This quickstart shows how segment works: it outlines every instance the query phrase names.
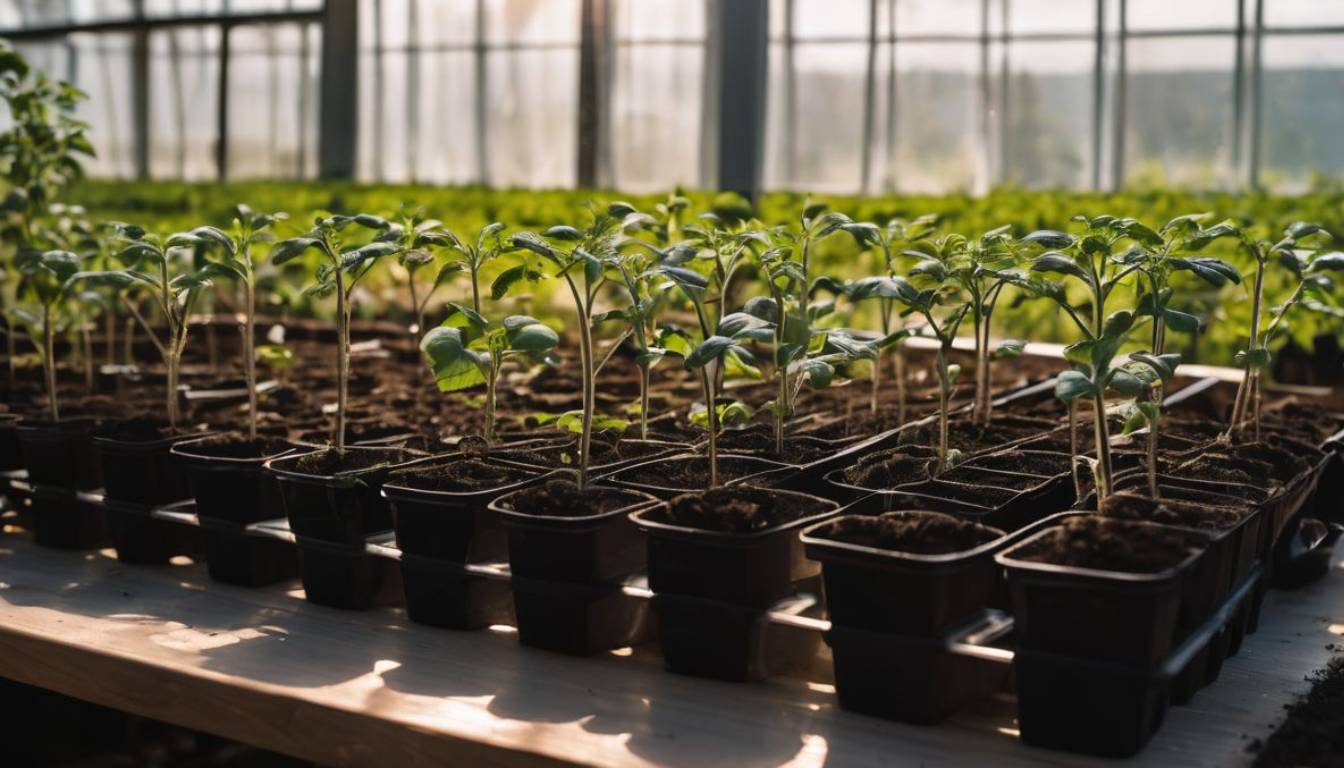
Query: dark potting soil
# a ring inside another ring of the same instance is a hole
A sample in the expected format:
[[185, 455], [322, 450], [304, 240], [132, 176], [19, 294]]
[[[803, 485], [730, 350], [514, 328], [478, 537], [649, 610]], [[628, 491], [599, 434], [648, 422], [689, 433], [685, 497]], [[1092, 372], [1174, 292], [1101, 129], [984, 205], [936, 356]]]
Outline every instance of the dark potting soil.
[[141, 442], [152, 442], [170, 437], [173, 433], [164, 419], [153, 415], [142, 414], [107, 424], [98, 433], [99, 437], [128, 443]]
[[933, 480], [915, 483], [897, 487], [897, 491], [952, 500], [988, 509], [993, 509], [1005, 504], [1018, 495], [1018, 491], [1011, 490], [986, 484], [968, 485], [943, 481], [941, 476]]
[[[725, 433], [719, 444], [719, 451], [755, 455], [789, 463], [806, 464], [831, 455], [844, 448], [829, 442], [807, 436], [785, 436], [783, 456], [775, 452], [774, 435], [754, 429], [739, 434]], [[701, 451], [708, 450], [702, 446]]]
[[1003, 536], [1003, 531], [942, 513], [924, 511], [890, 512], [875, 516], [844, 516], [816, 531], [817, 536], [858, 545], [922, 555], [947, 554], [969, 550]]
[[629, 494], [613, 488], [590, 486], [581, 492], [574, 481], [563, 478], [556, 478], [516, 492], [509, 497], [508, 504], [515, 511], [538, 516], [561, 517], [586, 517], [614, 511], [632, 505], [632, 499]]
[[421, 490], [464, 493], [483, 491], [506, 486], [521, 480], [530, 474], [522, 470], [497, 466], [475, 458], [464, 458], [444, 462], [417, 466], [392, 473], [388, 482]]
[[930, 476], [936, 456], [936, 450], [918, 445], [909, 445], [886, 450], [867, 455], [854, 465], [844, 470], [844, 478], [850, 484], [864, 488], [885, 489], [926, 479]]
[[1344, 656], [1335, 656], [1325, 668], [1317, 671], [1311, 678], [1313, 685], [1309, 692], [1287, 708], [1286, 719], [1265, 743], [1255, 739], [1248, 747], [1248, 751], [1258, 752], [1253, 765], [1257, 768], [1277, 768], [1289, 766], [1344, 766]]
[[1167, 498], [1153, 499], [1138, 493], [1114, 493], [1100, 504], [1100, 514], [1116, 519], [1152, 522], [1211, 531], [1227, 530], [1236, 526], [1244, 517], [1243, 512], [1232, 508], [1201, 504], [1193, 502]]
[[[708, 488], [710, 470], [708, 458], [703, 455], [690, 458], [680, 458], [632, 467], [620, 473], [620, 479], [625, 482], [661, 488]], [[719, 482], [725, 482], [745, 477], [762, 471], [767, 468], [756, 462], [747, 461], [742, 457], [721, 455], [718, 460]]]
[[291, 447], [287, 440], [274, 437], [260, 436], [254, 441], [239, 433], [227, 433], [209, 437], [193, 443], [183, 449], [195, 455], [226, 459], [258, 459], [283, 453]]
[[[1226, 483], [1218, 484], [1208, 487], [1192, 488], [1170, 483], [1160, 474], [1159, 479], [1159, 494], [1163, 501], [1172, 500], [1188, 502], [1206, 506], [1216, 506], [1248, 511], [1269, 497], [1270, 491], [1252, 486], [1238, 486]], [[1134, 472], [1116, 480], [1116, 491], [1127, 491], [1142, 496], [1148, 496], [1149, 490], [1146, 473]]]
[[[531, 448], [499, 451], [496, 455], [501, 458], [541, 466], [559, 468], [572, 468], [577, 466], [579, 451], [575, 440], [563, 443], [554, 443]], [[628, 440], [610, 441], [594, 439], [591, 445], [590, 467], [597, 467], [618, 462], [641, 458], [667, 452], [672, 446]]]
[[967, 467], [977, 467], [1035, 475], [1039, 477], [1052, 477], [1070, 472], [1071, 457], [1066, 453], [1055, 453], [1039, 451], [1024, 452], [1015, 450], [981, 456], [967, 460], [962, 466]]
[[1234, 445], [1230, 453], [1241, 459], [1255, 460], [1269, 465], [1274, 479], [1286, 484], [1299, 475], [1306, 473], [1309, 469], [1307, 462], [1287, 450], [1261, 442]]
[[285, 468], [295, 472], [320, 477], [371, 469], [380, 466], [394, 464], [408, 460], [409, 455], [401, 450], [348, 450], [343, 453], [330, 448], [298, 457]]
[[1342, 428], [1344, 424], [1330, 415], [1318, 404], [1306, 404], [1299, 402], [1289, 402], [1266, 411], [1262, 415], [1263, 423], [1277, 426], [1281, 426], [1312, 435], [1315, 443], [1323, 441]]
[[703, 530], [730, 533], [750, 533], [785, 524], [826, 511], [830, 506], [821, 499], [751, 487], [722, 487], [685, 494], [674, 498], [662, 513], [673, 524]]
[[1265, 489], [1271, 488], [1277, 484], [1271, 466], [1266, 462], [1225, 453], [1209, 451], [1176, 466], [1172, 472], [1179, 476], [1228, 483], [1237, 483]]
[[1016, 559], [1058, 565], [1141, 574], [1156, 573], [1177, 566], [1190, 556], [1191, 549], [1202, 545], [1202, 536], [1153, 524], [1123, 521], [1096, 515], [1087, 515], [1068, 519], [1025, 546], [1016, 550], [1013, 555]]
[[962, 464], [939, 475], [937, 479], [965, 485], [983, 485], [1020, 491], [1024, 491], [1040, 485], [1045, 481], [1041, 476], [1000, 471], [986, 471], [985, 468], [967, 466]]

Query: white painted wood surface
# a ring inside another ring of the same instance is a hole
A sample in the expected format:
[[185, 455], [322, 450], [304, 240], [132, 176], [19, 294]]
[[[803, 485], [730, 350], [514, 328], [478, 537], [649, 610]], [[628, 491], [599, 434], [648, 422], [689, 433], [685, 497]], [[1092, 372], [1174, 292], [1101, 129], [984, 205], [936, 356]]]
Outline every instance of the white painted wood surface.
[[[934, 727], [908, 726], [844, 712], [836, 706], [825, 663], [810, 679], [779, 679], [757, 684], [727, 684], [665, 673], [654, 649], [643, 648], [583, 660], [520, 647], [509, 629], [464, 633], [416, 627], [396, 608], [349, 613], [308, 605], [296, 585], [252, 590], [212, 583], [201, 565], [153, 567], [121, 565], [108, 551], [85, 553], [40, 549], [13, 526], [0, 535], [0, 676], [328, 764], [513, 766], [567, 762], [602, 765], [742, 766], [1055, 765], [1115, 764], [1027, 747], [1016, 741], [1010, 695]], [[1269, 734], [1284, 705], [1308, 686], [1303, 678], [1333, 655], [1330, 645], [1344, 642], [1344, 562], [1325, 581], [1298, 593], [1271, 593], [1261, 629], [1225, 667], [1220, 680], [1184, 707], [1170, 709], [1165, 726], [1134, 765], [1237, 765], [1249, 762], [1246, 744]]]

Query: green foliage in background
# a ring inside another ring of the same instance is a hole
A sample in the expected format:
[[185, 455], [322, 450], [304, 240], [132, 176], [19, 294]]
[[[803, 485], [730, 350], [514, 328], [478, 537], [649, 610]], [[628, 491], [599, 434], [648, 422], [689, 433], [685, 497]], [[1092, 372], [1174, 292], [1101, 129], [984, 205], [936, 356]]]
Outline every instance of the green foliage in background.
[[[494, 221], [504, 222], [512, 233], [581, 219], [593, 202], [603, 206], [619, 197], [644, 210], [655, 210], [666, 194], [632, 195], [580, 190], [499, 190], [476, 187], [442, 187], [358, 184], [343, 182], [154, 183], [86, 181], [73, 188], [67, 202], [84, 205], [95, 219], [138, 221], [157, 231], [177, 231], [206, 223], [228, 224], [236, 201], [245, 200], [260, 210], [288, 210], [292, 217], [279, 236], [294, 235], [319, 212], [367, 211], [391, 217], [409, 201], [457, 233], [471, 233]], [[1071, 216], [1106, 214], [1135, 217], [1153, 228], [1184, 213], [1209, 213], [1211, 222], [1232, 219], [1265, 238], [1296, 221], [1317, 221], [1329, 231], [1344, 233], [1344, 194], [1322, 193], [1299, 196], [1161, 191], [1105, 194], [1001, 188], [987, 195], [826, 197], [831, 209], [857, 220], [882, 223], [893, 218], [911, 219], [929, 213], [937, 216], [936, 231], [976, 235], [1007, 224], [1016, 237], [1040, 229], [1069, 230]], [[1179, 350], [1186, 361], [1231, 365], [1236, 351], [1244, 347], [1250, 306], [1244, 285], [1216, 288], [1186, 274], [1174, 277], [1180, 304], [1171, 308], [1206, 319], [1208, 328], [1182, 337]], [[998, 315], [1000, 332], [1007, 336], [1066, 343], [1078, 340], [1076, 330], [1050, 302], [1006, 300]], [[857, 258], [858, 245], [849, 238], [830, 238], [815, 249], [816, 271], [844, 278], [863, 277], [864, 259]], [[767, 225], [797, 222], [807, 199], [803, 194], [776, 193], [763, 196], [755, 213]], [[688, 216], [711, 210], [728, 220], [753, 214], [746, 202], [729, 194], [683, 192], [690, 205]], [[366, 304], [370, 317], [408, 301], [396, 292], [406, 281], [387, 271], [399, 268], [392, 261], [378, 267], [386, 274], [370, 275], [369, 288], [385, 301]], [[1309, 348], [1314, 335], [1344, 333], [1344, 322], [1327, 314], [1313, 313], [1298, 316], [1287, 330], [1300, 346]], [[1222, 257], [1250, 273], [1249, 257], [1231, 241], [1210, 245], [1205, 255]], [[296, 294], [285, 297], [293, 313], [319, 313], [325, 309]], [[1286, 284], [1266, 284], [1271, 296], [1292, 289]]]

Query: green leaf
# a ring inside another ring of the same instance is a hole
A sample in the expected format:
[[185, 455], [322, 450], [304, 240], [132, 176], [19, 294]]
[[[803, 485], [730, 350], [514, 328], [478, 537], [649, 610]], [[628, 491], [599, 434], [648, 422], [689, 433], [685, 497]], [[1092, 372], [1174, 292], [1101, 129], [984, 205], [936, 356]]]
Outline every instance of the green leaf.
[[725, 352], [737, 344], [732, 338], [716, 335], [706, 339], [694, 348], [685, 358], [685, 367], [689, 370], [699, 369], [717, 359]]
[[1129, 310], [1119, 310], [1108, 316], [1104, 322], [1102, 332], [1103, 337], [1120, 339], [1133, 327], [1134, 313]]
[[1321, 270], [1340, 271], [1344, 271], [1344, 253], [1338, 252], [1331, 252], [1318, 255], [1310, 260], [1309, 271], [1316, 272]]
[[441, 327], [466, 329], [468, 332], [462, 342], [467, 343], [484, 334], [489, 327], [489, 321], [470, 307], [454, 302], [444, 302], [449, 311], [443, 322]]
[[1037, 230], [1019, 239], [1021, 243], [1037, 244], [1049, 249], [1061, 249], [1071, 247], [1077, 240], [1073, 235], [1055, 230]]
[[432, 329], [422, 339], [420, 347], [428, 364], [434, 375], [439, 390], [446, 392], [462, 390], [485, 383], [489, 361], [466, 347], [461, 333], [458, 328], [440, 326]]
[[1177, 353], [1170, 353], [1156, 356], [1146, 352], [1136, 352], [1129, 355], [1130, 359], [1146, 365], [1156, 374], [1159, 379], [1165, 382], [1172, 378], [1181, 360], [1181, 355]]
[[820, 389], [828, 387], [834, 379], [835, 369], [830, 363], [814, 358], [806, 358], [790, 364], [789, 368], [792, 375], [802, 375], [807, 384], [816, 389]]
[[1177, 271], [1189, 271], [1210, 284], [1219, 288], [1229, 282], [1236, 284], [1241, 283], [1241, 275], [1237, 269], [1221, 259], [1209, 257], [1197, 257], [1195, 258], [1171, 258], [1168, 263]]
[[1055, 392], [1056, 398], [1067, 404], [1081, 398], [1094, 396], [1096, 389], [1092, 381], [1083, 372], [1070, 370], [1060, 373], [1056, 379], [1056, 388]]
[[1111, 370], [1108, 387], [1125, 396], [1137, 396], [1143, 393], [1146, 387], [1142, 380], [1133, 374], [1121, 368]]
[[505, 297], [516, 283], [526, 280], [530, 281], [541, 277], [537, 273], [529, 271], [527, 264], [520, 264], [505, 270], [498, 275], [491, 285], [491, 297], [493, 301], [498, 301]]
[[1197, 316], [1168, 308], [1162, 311], [1163, 321], [1167, 327], [1174, 331], [1182, 333], [1190, 333], [1199, 329], [1200, 325], [1200, 320]]
[[582, 232], [574, 227], [565, 225], [557, 225], [549, 228], [541, 234], [546, 238], [570, 241], [579, 241], [583, 237]]
[[991, 359], [1004, 359], [1020, 357], [1027, 342], [1020, 340], [1003, 340], [991, 354]]
[[1048, 252], [1035, 258], [1030, 265], [1030, 269], [1036, 272], [1057, 273], [1080, 278], [1086, 280], [1090, 280], [1090, 275], [1068, 255], [1057, 252]]
[[511, 316], [504, 321], [508, 343], [511, 349], [529, 354], [535, 358], [539, 358], [559, 345], [559, 336], [553, 329], [528, 316]]
[[316, 247], [319, 243], [318, 238], [308, 237], [299, 237], [280, 241], [272, 251], [271, 264], [280, 266], [296, 258], [309, 248]]

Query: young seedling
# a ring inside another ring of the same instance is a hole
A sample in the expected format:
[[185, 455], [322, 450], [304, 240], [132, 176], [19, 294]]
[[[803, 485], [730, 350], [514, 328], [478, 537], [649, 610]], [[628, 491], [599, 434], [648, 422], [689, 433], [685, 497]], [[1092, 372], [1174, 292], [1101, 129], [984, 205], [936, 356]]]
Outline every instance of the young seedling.
[[685, 369], [698, 373], [705, 402], [708, 437], [709, 484], [710, 488], [719, 486], [719, 461], [718, 442], [725, 409], [718, 403], [718, 381], [725, 363], [731, 360], [737, 369], [752, 370], [753, 355], [741, 344], [747, 341], [773, 341], [772, 324], [746, 312], [731, 313], [716, 321], [712, 320], [705, 306], [705, 296], [711, 282], [695, 271], [674, 265], [662, 265], [657, 271], [671, 280], [693, 305], [700, 330], [700, 338], [684, 345], [669, 343], [669, 347], [683, 355]]
[[[595, 380], [597, 369], [594, 358], [593, 331], [596, 297], [607, 279], [607, 272], [618, 260], [617, 243], [622, 223], [608, 212], [594, 212], [591, 225], [584, 230], [564, 225], [553, 226], [539, 235], [529, 232], [518, 233], [511, 238], [513, 246], [529, 251], [554, 266], [570, 291], [574, 304], [580, 348], [580, 376], [582, 383], [582, 408], [577, 425], [579, 434], [577, 484], [580, 491], [587, 490], [596, 404]], [[535, 271], [530, 264], [522, 264], [506, 280], [502, 273], [493, 290], [502, 296], [511, 284]], [[571, 424], [573, 419], [564, 418], [562, 424]]]
[[[640, 371], [639, 394], [639, 439], [648, 438], [649, 402], [652, 370], [666, 354], [666, 350], [654, 344], [654, 315], [663, 292], [653, 280], [655, 265], [669, 260], [672, 248], [666, 251], [634, 236], [627, 236], [618, 240], [614, 271], [628, 294], [630, 302], [628, 306], [611, 310], [594, 318], [594, 323], [620, 319], [627, 325], [619, 340], [612, 347], [613, 352], [626, 337], [631, 338], [636, 348], [635, 361]], [[621, 218], [621, 229], [626, 232], [651, 231], [664, 233], [673, 230], [680, 210], [686, 204], [683, 198], [673, 198], [673, 202], [659, 205], [659, 209], [668, 220], [662, 224], [625, 202], [612, 203], [608, 208], [609, 215]]]
[[19, 251], [16, 260], [16, 266], [30, 292], [41, 306], [40, 316], [36, 317], [20, 314], [28, 324], [37, 327], [29, 333], [35, 338], [41, 336], [40, 353], [50, 418], [54, 423], [60, 420], [57, 386], [54, 337], [58, 314], [77, 282], [76, 278], [80, 270], [80, 257], [73, 252], [60, 250], [40, 252], [33, 250]]
[[[1318, 224], [1297, 222], [1289, 226], [1279, 241], [1258, 240], [1227, 221], [1225, 227], [1241, 239], [1242, 245], [1255, 261], [1255, 274], [1247, 349], [1237, 354], [1237, 361], [1243, 368], [1243, 376], [1236, 393], [1226, 439], [1242, 434], [1248, 421], [1252, 423], [1254, 440], [1260, 440], [1261, 377], [1272, 361], [1268, 345], [1292, 308], [1306, 302], [1308, 307], [1323, 306], [1318, 298], [1327, 294], [1334, 283], [1323, 272], [1344, 270], [1344, 253], [1324, 251], [1324, 243], [1331, 239], [1331, 234]], [[1277, 258], [1291, 277], [1294, 287], [1286, 302], [1270, 309], [1270, 322], [1262, 326], [1264, 310], [1263, 301], [1265, 272], [1272, 258]]]
[[[840, 227], [850, 234], [862, 249], [875, 249], [879, 259], [873, 274], [882, 277], [896, 276], [898, 267], [895, 260], [912, 242], [931, 236], [937, 217], [933, 215], [925, 215], [907, 222], [900, 219], [891, 219], [884, 228], [868, 222], [856, 222]], [[889, 337], [893, 332], [893, 323], [897, 318], [895, 300], [881, 295], [881, 290], [874, 290], [877, 286], [862, 279], [846, 284], [845, 295], [854, 304], [874, 297], [878, 300], [882, 337]], [[903, 345], [897, 342], [894, 352], [894, 375], [897, 392], [897, 423], [905, 423], [907, 401], [905, 386], [905, 358]], [[880, 352], [873, 364], [869, 410], [874, 416], [878, 413], [881, 382], [882, 358]]]
[[[1091, 400], [1097, 459], [1096, 470], [1098, 499], [1105, 499], [1112, 490], [1112, 468], [1105, 394], [1112, 389], [1130, 397], [1141, 394], [1144, 384], [1130, 372], [1113, 364], [1116, 353], [1137, 320], [1134, 312], [1128, 309], [1106, 314], [1107, 301], [1124, 279], [1141, 269], [1142, 263], [1126, 263], [1114, 253], [1121, 242], [1150, 242], [1161, 237], [1137, 220], [1103, 215], [1091, 218], [1074, 217], [1086, 227], [1081, 237], [1053, 230], [1038, 230], [1022, 238], [1021, 243], [1044, 250], [1029, 261], [1033, 273], [1056, 274], [1079, 281], [1086, 289], [1087, 302], [1077, 306], [1070, 301], [1063, 283], [1040, 279], [1025, 279], [1017, 283], [1036, 295], [1051, 299], [1062, 309], [1084, 338], [1064, 349], [1066, 358], [1076, 367], [1059, 375], [1055, 393], [1061, 401], [1071, 404], [1084, 399]], [[1091, 317], [1085, 320], [1082, 314], [1090, 309]]]
[[558, 333], [530, 316], [521, 315], [508, 316], [500, 323], [493, 323], [475, 311], [462, 305], [450, 303], [450, 314], [442, 325], [427, 332], [420, 344], [426, 362], [432, 371], [439, 390], [443, 392], [459, 391], [485, 384], [486, 392], [483, 437], [488, 446], [496, 442], [496, 412], [497, 386], [502, 366], [507, 360], [518, 359], [532, 364], [555, 363], [551, 352], [559, 343]]
[[1129, 354], [1130, 362], [1124, 367], [1144, 384], [1145, 400], [1142, 395], [1134, 404], [1134, 412], [1125, 425], [1125, 432], [1128, 433], [1146, 425], [1148, 431], [1145, 454], [1150, 498], [1157, 499], [1160, 495], [1157, 475], [1159, 435], [1159, 429], [1163, 408], [1162, 401], [1165, 385], [1174, 375], [1182, 357], [1177, 353], [1155, 355], [1144, 352]]
[[[0, 41], [0, 94], [9, 108], [9, 126], [0, 136], [0, 162], [9, 190], [0, 202], [0, 210], [21, 250], [45, 250], [35, 241], [35, 224], [65, 188], [83, 175], [82, 160], [96, 155], [87, 135], [88, 125], [74, 118], [73, 112], [86, 95], [68, 83], [49, 80], [42, 72], [29, 79], [30, 68], [25, 58], [6, 42]], [[0, 313], [5, 320], [8, 358], [8, 384], [13, 390], [17, 349], [13, 312]], [[6, 309], [16, 307], [18, 274], [6, 275]], [[13, 272], [20, 273], [16, 254]]]
[[842, 284], [829, 277], [814, 283], [811, 272], [811, 255], [813, 244], [853, 223], [846, 215], [826, 211], [825, 204], [809, 203], [803, 210], [798, 234], [780, 227], [771, 234], [784, 245], [771, 248], [760, 255], [773, 305], [760, 304], [764, 316], [770, 317], [775, 329], [775, 358], [778, 393], [771, 407], [775, 425], [775, 447], [777, 455], [783, 456], [786, 426], [796, 413], [796, 397], [801, 388], [795, 385], [794, 375], [804, 374], [815, 385], [826, 386], [820, 382], [823, 367], [808, 360], [808, 351], [816, 351], [811, 322], [834, 306], [833, 302], [813, 305], [810, 298], [819, 285], [843, 290]]
[[243, 318], [240, 326], [245, 377], [248, 394], [248, 440], [257, 440], [258, 416], [258, 394], [257, 390], [255, 332], [257, 285], [256, 272], [261, 263], [256, 247], [272, 241], [271, 230], [277, 222], [287, 219], [287, 213], [277, 212], [268, 214], [258, 213], [246, 205], [240, 203], [236, 207], [231, 230], [228, 234], [214, 226], [200, 226], [188, 233], [199, 241], [201, 247], [215, 251], [222, 260], [214, 262], [228, 272], [242, 286], [244, 294]]
[[[398, 261], [406, 273], [406, 279], [415, 324], [411, 334], [421, 340], [427, 331], [425, 318], [428, 305], [435, 292], [448, 282], [453, 274], [472, 265], [472, 258], [467, 255], [464, 261], [451, 261], [443, 263], [434, 273], [434, 280], [421, 296], [416, 274], [435, 263], [438, 249], [449, 246], [465, 255], [473, 252], [463, 246], [458, 239], [437, 220], [424, 218], [420, 209], [408, 205], [402, 207], [397, 219], [377, 236], [377, 240], [396, 244], [399, 248]], [[476, 289], [477, 266], [472, 268], [474, 309], [479, 316], [480, 310]]]
[[314, 275], [315, 280], [305, 292], [317, 296], [336, 295], [338, 332], [337, 369], [337, 401], [334, 439], [336, 451], [343, 453], [345, 449], [345, 430], [350, 362], [350, 324], [354, 288], [379, 259], [401, 253], [401, 246], [396, 243], [376, 240], [361, 245], [357, 243], [343, 244], [343, 232], [352, 226], [381, 233], [390, 227], [388, 220], [369, 214], [360, 214], [352, 216], [338, 215], [316, 217], [312, 230], [302, 236], [279, 241], [272, 252], [272, 263], [278, 266], [294, 260], [310, 249], [317, 252], [321, 259]]

